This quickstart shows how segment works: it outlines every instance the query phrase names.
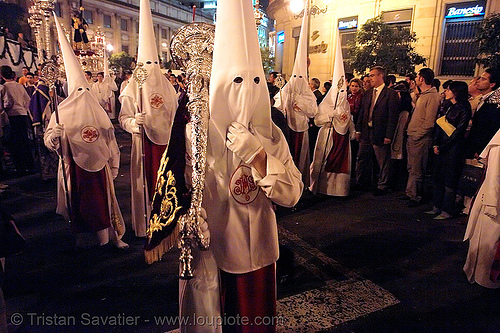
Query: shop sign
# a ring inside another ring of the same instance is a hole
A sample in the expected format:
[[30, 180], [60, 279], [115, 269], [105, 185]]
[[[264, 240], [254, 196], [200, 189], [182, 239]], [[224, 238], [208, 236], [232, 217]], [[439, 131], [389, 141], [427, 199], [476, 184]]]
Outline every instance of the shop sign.
[[387, 11], [382, 13], [382, 19], [383, 19], [385, 23], [391, 24], [395, 24], [411, 22], [412, 20], [412, 9], [406, 9], [402, 10], [392, 11]]
[[309, 46], [309, 54], [313, 54], [326, 53], [328, 48], [328, 44], [323, 41], [320, 44], [312, 46]]
[[352, 17], [343, 18], [339, 19], [338, 24], [338, 28], [339, 30], [352, 29], [356, 29], [358, 25], [358, 17], [356, 16]]
[[277, 32], [277, 43], [284, 43], [285, 35], [284, 30]]
[[477, 2], [473, 2], [453, 4], [447, 6], [446, 10], [446, 14], [445, 18], [458, 18], [478, 16], [485, 16], [485, 1], [479, 1]]

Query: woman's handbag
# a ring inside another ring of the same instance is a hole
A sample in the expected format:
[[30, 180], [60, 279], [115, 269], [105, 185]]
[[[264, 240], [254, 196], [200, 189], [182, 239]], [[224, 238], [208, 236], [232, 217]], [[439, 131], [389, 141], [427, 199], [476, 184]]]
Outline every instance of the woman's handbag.
[[446, 133], [448, 137], [450, 137], [456, 129], [451, 123], [450, 124], [444, 115], [436, 120], [436, 124]]
[[477, 159], [467, 159], [463, 169], [463, 171], [458, 184], [458, 189], [462, 195], [466, 196], [471, 197], [475, 196], [481, 184], [484, 177], [484, 164], [480, 163]]

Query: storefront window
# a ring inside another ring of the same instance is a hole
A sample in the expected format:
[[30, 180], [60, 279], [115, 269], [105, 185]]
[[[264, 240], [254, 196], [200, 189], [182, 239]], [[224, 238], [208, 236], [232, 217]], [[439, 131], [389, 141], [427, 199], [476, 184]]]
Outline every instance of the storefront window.
[[344, 69], [346, 73], [352, 73], [353, 71], [351, 67], [348, 63], [349, 56], [348, 52], [350, 43], [354, 43], [356, 35], [358, 23], [358, 19], [357, 15], [352, 17], [340, 18], [338, 22], [339, 36], [342, 50], [342, 54], [344, 65]]
[[444, 35], [441, 62], [441, 75], [474, 76], [476, 66], [475, 59], [478, 53], [478, 45], [474, 41], [477, 28], [484, 16], [485, 1], [477, 1], [473, 2], [451, 4], [447, 5], [446, 10]]
[[356, 34], [356, 30], [352, 31], [353, 30], [349, 31], [341, 31], [339, 35], [341, 39], [342, 56], [343, 58], [344, 65], [344, 69], [346, 73], [351, 73], [354, 71], [353, 70], [347, 61], [349, 58], [348, 49], [349, 51], [349, 45], [355, 41]]

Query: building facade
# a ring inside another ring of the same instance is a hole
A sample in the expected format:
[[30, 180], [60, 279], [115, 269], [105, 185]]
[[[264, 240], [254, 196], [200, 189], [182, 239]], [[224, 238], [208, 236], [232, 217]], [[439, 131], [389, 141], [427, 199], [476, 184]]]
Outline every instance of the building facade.
[[[369, 19], [381, 15], [386, 23], [407, 27], [416, 34], [418, 40], [415, 45], [416, 51], [427, 59], [427, 66], [433, 69], [439, 77], [468, 79], [478, 74], [479, 68], [474, 61], [478, 46], [473, 42], [476, 27], [487, 14], [500, 11], [500, 1], [492, 0], [463, 1], [459, 0], [372, 0], [332, 1], [327, 5], [321, 0], [310, 0], [312, 7], [310, 24], [309, 55], [311, 63], [309, 70], [310, 77], [316, 77], [323, 81], [330, 80], [333, 74], [333, 69], [336, 40], [335, 28], [339, 30], [344, 59], [347, 59], [347, 43], [354, 40], [357, 29]], [[292, 71], [302, 19], [292, 12], [290, 7], [292, 0], [271, 0], [267, 9], [268, 13], [275, 21], [276, 36], [275, 41], [276, 69], [288, 78]], [[345, 72], [352, 72], [347, 64]]]
[[[90, 37], [98, 28], [103, 31], [108, 49], [114, 53], [123, 51], [133, 56], [137, 55], [139, 24], [139, 0], [83, 0], [84, 17], [89, 26], [87, 33]], [[158, 52], [163, 63], [170, 61], [169, 46], [171, 38], [179, 28], [189, 23], [193, 22], [193, 12], [190, 7], [178, 4], [178, 2], [163, 0], [151, 0], [151, 8]], [[71, 20], [71, 15], [79, 6], [79, 0], [59, 0], [56, 4], [55, 11], [68, 31], [70, 30]], [[194, 21], [199, 22], [213, 23], [213, 18], [208, 15], [202, 15], [198, 13], [194, 16]], [[53, 30], [53, 36], [57, 36]]]

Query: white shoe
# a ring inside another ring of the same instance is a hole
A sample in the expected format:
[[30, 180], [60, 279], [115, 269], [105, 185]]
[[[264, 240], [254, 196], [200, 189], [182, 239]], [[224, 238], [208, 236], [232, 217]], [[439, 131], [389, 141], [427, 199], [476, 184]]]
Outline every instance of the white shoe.
[[444, 211], [443, 211], [437, 216], [433, 218], [436, 220], [443, 220], [451, 218], [452, 216], [448, 213]]
[[431, 210], [423, 212], [426, 214], [433, 215], [440, 214], [441, 212], [437, 207], [433, 207]]

